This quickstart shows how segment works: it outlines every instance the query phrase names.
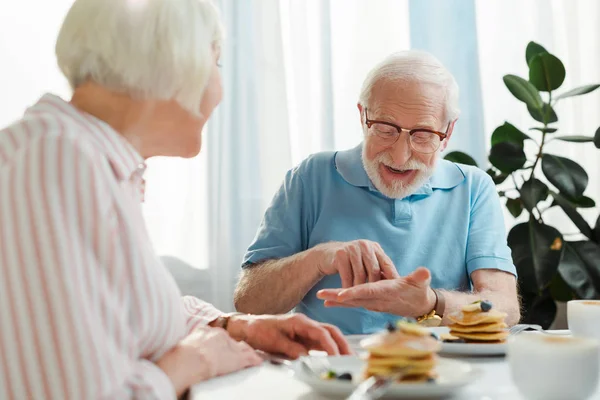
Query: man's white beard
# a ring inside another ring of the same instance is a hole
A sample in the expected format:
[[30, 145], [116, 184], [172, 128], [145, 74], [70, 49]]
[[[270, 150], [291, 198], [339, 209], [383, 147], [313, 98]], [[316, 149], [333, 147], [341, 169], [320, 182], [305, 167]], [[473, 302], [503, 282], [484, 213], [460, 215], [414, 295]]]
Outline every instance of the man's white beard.
[[[376, 189], [384, 195], [390, 198], [401, 199], [411, 195], [419, 189], [432, 175], [434, 171], [434, 167], [428, 167], [424, 164], [412, 158], [407, 161], [403, 166], [395, 166], [391, 157], [388, 153], [379, 154], [373, 161], [366, 158], [366, 146], [363, 146], [362, 155], [362, 160], [365, 171]], [[382, 178], [379, 169], [381, 163], [396, 169], [404, 170], [411, 169], [418, 170], [414, 179], [409, 185], [400, 180], [394, 181], [391, 186], [386, 184]]]

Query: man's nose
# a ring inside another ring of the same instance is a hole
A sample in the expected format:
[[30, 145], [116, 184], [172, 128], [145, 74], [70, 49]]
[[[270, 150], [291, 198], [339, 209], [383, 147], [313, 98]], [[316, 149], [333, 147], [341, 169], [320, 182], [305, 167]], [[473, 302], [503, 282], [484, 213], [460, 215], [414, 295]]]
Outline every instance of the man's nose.
[[410, 145], [410, 137], [408, 132], [402, 132], [398, 139], [390, 149], [389, 153], [395, 166], [402, 166], [411, 158], [412, 154], [412, 149]]

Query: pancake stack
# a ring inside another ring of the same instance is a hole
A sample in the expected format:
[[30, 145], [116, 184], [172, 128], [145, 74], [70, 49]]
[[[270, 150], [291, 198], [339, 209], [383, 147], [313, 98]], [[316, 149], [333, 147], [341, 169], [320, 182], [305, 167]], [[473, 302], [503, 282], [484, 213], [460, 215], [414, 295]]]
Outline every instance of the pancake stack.
[[447, 341], [452, 341], [457, 339], [462, 339], [467, 342], [480, 343], [502, 343], [508, 336], [507, 324], [504, 321], [507, 314], [494, 309], [489, 301], [476, 301], [476, 302], [463, 306], [461, 311], [451, 313], [448, 317], [453, 324], [449, 325], [450, 331], [450, 336]]
[[407, 383], [433, 381], [436, 377], [435, 367], [438, 359], [436, 354], [440, 349], [441, 345], [439, 341], [430, 334], [428, 330], [413, 322], [402, 321], [394, 325], [389, 325], [387, 330], [364, 339], [361, 343], [362, 348], [368, 351], [367, 362], [364, 372], [364, 378], [367, 379], [372, 376], [387, 377], [394, 375], [400, 369], [405, 369], [398, 382]]

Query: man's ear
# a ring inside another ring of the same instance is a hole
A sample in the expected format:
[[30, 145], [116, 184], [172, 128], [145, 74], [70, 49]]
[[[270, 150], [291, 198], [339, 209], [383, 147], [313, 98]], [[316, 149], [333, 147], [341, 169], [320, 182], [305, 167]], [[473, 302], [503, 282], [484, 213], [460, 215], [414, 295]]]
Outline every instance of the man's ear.
[[357, 106], [359, 111], [359, 116], [361, 124], [361, 126], [363, 122], [362, 120], [363, 108], [362, 104], [358, 103], [357, 102]]
[[455, 120], [450, 123], [449, 123], [446, 137], [443, 141], [441, 145], [441, 149], [439, 150], [443, 151], [445, 150], [452, 135], [454, 128], [455, 125], [458, 119], [455, 119]]

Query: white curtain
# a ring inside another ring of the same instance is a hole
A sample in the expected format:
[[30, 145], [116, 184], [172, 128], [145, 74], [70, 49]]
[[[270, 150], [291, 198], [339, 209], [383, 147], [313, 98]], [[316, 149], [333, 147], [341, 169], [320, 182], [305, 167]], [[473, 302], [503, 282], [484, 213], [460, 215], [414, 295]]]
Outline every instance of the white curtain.
[[[206, 298], [225, 310], [232, 309], [231, 296], [239, 271], [241, 258], [286, 170], [315, 151], [351, 148], [362, 139], [356, 103], [361, 82], [369, 69], [390, 52], [411, 48], [427, 49], [439, 57], [456, 76], [462, 91], [461, 105], [462, 113], [450, 148], [468, 152], [484, 164], [492, 131], [506, 120], [525, 130], [533, 124], [523, 104], [514, 99], [502, 83], [502, 76], [510, 72], [526, 77], [525, 45], [533, 39], [564, 60], [567, 72], [564, 88], [600, 82], [600, 3], [594, 0], [217, 0], [228, 31], [223, 55], [225, 98], [206, 129], [202, 154], [194, 159], [156, 159], [149, 162], [144, 210], [151, 236], [159, 254], [175, 256], [206, 272], [206, 280], [197, 282]], [[46, 90], [68, 97], [68, 89], [56, 66], [53, 49], [58, 29], [72, 0], [0, 2], [0, 125], [7, 125]], [[600, 124], [600, 92], [569, 100], [556, 107], [562, 133], [591, 135]], [[600, 201], [598, 150], [589, 144], [569, 144], [553, 142], [546, 151], [576, 159], [591, 175], [587, 195]], [[564, 230], [576, 230], [559, 212], [549, 217]], [[598, 209], [582, 211], [593, 225]], [[516, 222], [507, 214], [507, 227]]]

